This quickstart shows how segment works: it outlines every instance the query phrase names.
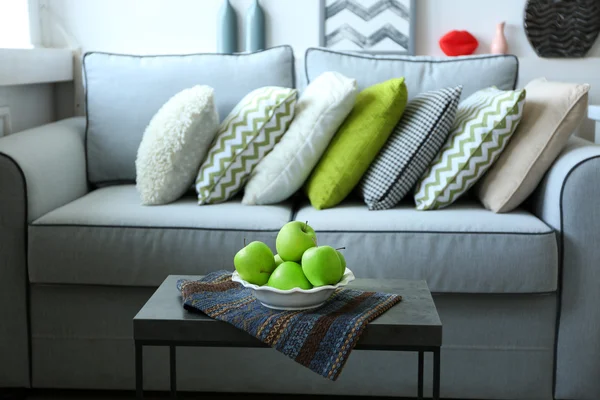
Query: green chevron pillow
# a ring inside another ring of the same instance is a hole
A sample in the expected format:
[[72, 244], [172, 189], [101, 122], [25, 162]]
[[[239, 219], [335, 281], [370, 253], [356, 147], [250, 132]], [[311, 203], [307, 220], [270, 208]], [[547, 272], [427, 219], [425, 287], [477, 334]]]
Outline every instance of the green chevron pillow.
[[196, 182], [196, 187], [199, 205], [223, 202], [231, 198], [241, 190], [252, 171], [259, 161], [269, 153], [278, 142], [287, 129], [294, 116], [297, 94], [297, 90], [279, 87], [265, 87], [256, 90], [247, 95], [234, 109], [222, 123], [205, 160], [199, 170]]
[[481, 178], [501, 154], [521, 120], [526, 94], [525, 90], [503, 91], [494, 87], [476, 92], [460, 104], [451, 133], [442, 149], [418, 183], [415, 192], [415, 202], [418, 210], [439, 209], [452, 204]]

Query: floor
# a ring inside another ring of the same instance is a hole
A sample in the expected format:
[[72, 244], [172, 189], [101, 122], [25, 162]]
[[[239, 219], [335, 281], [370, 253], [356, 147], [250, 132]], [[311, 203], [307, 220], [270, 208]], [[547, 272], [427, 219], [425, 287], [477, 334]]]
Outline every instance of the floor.
[[[134, 394], [126, 395], [119, 394], [117, 395], [101, 395], [97, 396], [91, 395], [86, 396], [82, 395], [68, 396], [68, 397], [53, 395], [36, 395], [26, 397], [26, 400], [49, 400], [54, 399], [77, 400], [133, 400], [136, 398]], [[232, 395], [208, 394], [184, 395], [186, 394], [178, 396], [178, 399], [210, 399], [225, 400], [258, 398], [255, 395]], [[260, 398], [265, 400], [286, 398], [302, 400], [303, 399], [341, 399], [341, 397], [305, 396], [296, 396], [270, 395], [260, 395]], [[148, 395], [144, 397], [144, 399], [151, 400], [161, 400], [171, 398], [166, 394], [159, 395]], [[375, 399], [377, 398], [369, 398], [368, 400]]]
[[[132, 400], [136, 398], [134, 392], [117, 392], [69, 391], [45, 391], [33, 393], [27, 396], [23, 399], [30, 400], [52, 400], [56, 399], [73, 400]], [[221, 400], [258, 398], [266, 400], [284, 399], [298, 400], [309, 399], [314, 400], [318, 399], [327, 400], [334, 400], [347, 398], [342, 396], [321, 396], [297, 395], [255, 394], [241, 394], [199, 393], [195, 394], [191, 393], [182, 393], [177, 399], [214, 399]], [[168, 393], [149, 393], [144, 398], [148, 400], [153, 400], [170, 399]], [[389, 397], [354, 397], [351, 399], [366, 399], [370, 400], [385, 399], [389, 399]], [[0, 394], [0, 400], [6, 399]], [[6, 400], [13, 400], [13, 398], [7, 397]]]
[[[29, 396], [24, 399], [29, 400], [53, 400], [57, 399], [72, 400], [135, 400], [135, 395], [122, 395], [86, 396], [82, 395], [78, 396], [70, 396], [66, 397], [53, 395], [39, 395]], [[190, 396], [183, 395], [178, 397], [178, 399], [210, 399], [223, 400], [244, 399], [257, 398], [257, 395], [231, 395], [209, 394], [204, 394], [200, 395]], [[316, 400], [320, 399], [327, 400], [334, 400], [347, 398], [340, 396], [312, 396], [306, 395], [300, 396], [268, 395], [270, 396], [260, 395], [260, 398], [265, 400], [274, 399], [282, 399], [282, 398], [295, 400], [296, 399], [301, 400], [305, 399]], [[169, 399], [169, 395], [161, 395], [159, 396], [145, 396], [144, 399], [149, 400], [160, 400]], [[353, 399], [378, 400], [389, 399], [389, 397], [351, 397]]]
[[[56, 399], [75, 400], [134, 400], [136, 396], [132, 394], [130, 395], [114, 395], [92, 396], [74, 396], [64, 397], [53, 395], [36, 395], [26, 397], [26, 400], [52, 400]], [[178, 399], [208, 399], [225, 400], [258, 398], [254, 395], [232, 395], [210, 394], [204, 394], [200, 395], [184, 395], [178, 396]], [[334, 400], [339, 399], [343, 399], [341, 397], [306, 396], [298, 396], [268, 395], [270, 396], [260, 395], [260, 398], [265, 400], [286, 398], [302, 400], [303, 399], [330, 399]], [[160, 395], [158, 396], [145, 396], [144, 399], [151, 400], [162, 400], [171, 398], [167, 395]], [[379, 398], [367, 398], [370, 400]], [[361, 399], [360, 397], [356, 397], [356, 399]]]

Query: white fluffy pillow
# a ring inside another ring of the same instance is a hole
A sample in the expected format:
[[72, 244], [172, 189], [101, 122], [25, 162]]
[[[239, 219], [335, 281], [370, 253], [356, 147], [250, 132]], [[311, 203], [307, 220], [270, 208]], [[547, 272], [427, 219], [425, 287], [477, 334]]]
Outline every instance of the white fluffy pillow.
[[296, 115], [288, 130], [276, 146], [256, 167], [246, 185], [243, 203], [249, 205], [278, 203], [288, 198], [301, 188], [342, 123], [353, 108], [357, 93], [356, 81], [336, 72], [326, 72], [309, 84], [296, 105]]
[[154, 205], [165, 204], [177, 200], [191, 187], [198, 169], [205, 157], [219, 127], [219, 118], [214, 102], [214, 90], [207, 86], [195, 86], [178, 93], [166, 102], [154, 116], [145, 131], [138, 152], [136, 161], [137, 189], [144, 205]]

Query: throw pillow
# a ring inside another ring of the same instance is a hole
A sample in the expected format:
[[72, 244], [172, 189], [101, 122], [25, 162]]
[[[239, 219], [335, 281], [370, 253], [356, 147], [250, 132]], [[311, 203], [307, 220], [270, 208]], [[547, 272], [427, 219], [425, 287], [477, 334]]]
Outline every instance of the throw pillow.
[[167, 101], [154, 116], [145, 130], [136, 158], [136, 186], [141, 198], [142, 204], [149, 205], [167, 204], [181, 197], [191, 186], [199, 166], [204, 159], [217, 131], [219, 124], [219, 118], [214, 102], [213, 89], [207, 86], [196, 86], [180, 92]]
[[449, 88], [420, 94], [408, 104], [402, 118], [395, 128], [387, 142], [363, 178], [359, 186], [359, 192], [370, 210], [378, 210], [389, 209], [395, 206], [414, 186], [445, 143], [454, 121], [462, 90], [461, 85], [453, 88]]
[[240, 102], [223, 122], [220, 127], [218, 133], [205, 161], [200, 168], [196, 182], [199, 205], [206, 204], [224, 202], [240, 191], [253, 169], [262, 158], [271, 151], [285, 132], [294, 116], [296, 102], [297, 90], [279, 87], [265, 87], [251, 92]]
[[509, 212], [519, 206], [536, 188], [546, 172], [566, 144], [571, 135], [587, 114], [589, 85], [549, 82], [545, 78], [531, 81], [525, 88], [527, 95], [527, 105], [519, 128], [503, 153], [495, 164], [487, 173], [475, 188], [476, 194], [485, 207], [495, 212]]
[[358, 94], [355, 106], [336, 134], [307, 182], [305, 190], [314, 208], [323, 209], [332, 207], [340, 203], [356, 186], [371, 163], [385, 143], [395, 126], [402, 116], [407, 100], [407, 93], [404, 78], [396, 78], [369, 87]]
[[244, 189], [243, 203], [251, 205], [258, 204], [272, 204], [284, 201], [300, 189], [317, 163], [341, 124], [353, 108], [357, 94], [356, 81], [336, 72], [326, 72], [313, 81], [305, 90], [297, 103], [295, 116], [288, 130], [279, 143], [256, 167]]
[[487, 171], [502, 152], [519, 123], [522, 115], [526, 94], [525, 90], [509, 91], [502, 91], [494, 87], [478, 91], [462, 102], [459, 106], [452, 132], [442, 149], [421, 179], [415, 191], [415, 200], [418, 210], [438, 209], [450, 205], [462, 195]]

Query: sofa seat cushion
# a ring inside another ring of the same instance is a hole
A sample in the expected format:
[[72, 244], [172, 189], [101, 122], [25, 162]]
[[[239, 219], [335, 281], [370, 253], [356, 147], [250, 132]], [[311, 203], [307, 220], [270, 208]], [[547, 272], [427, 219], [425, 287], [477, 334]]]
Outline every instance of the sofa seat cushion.
[[392, 209], [380, 211], [370, 211], [358, 201], [350, 201], [331, 209], [318, 211], [308, 205], [301, 207], [294, 219], [307, 222], [316, 230], [319, 244], [345, 248], [344, 253], [348, 266], [358, 278], [382, 278], [425, 279], [433, 292], [452, 293], [540, 293], [556, 291], [557, 286], [558, 254], [556, 237], [552, 229], [527, 211], [519, 210], [506, 214], [499, 215], [485, 209], [478, 203], [463, 201], [442, 210], [430, 211], [416, 211], [413, 204], [402, 204]]
[[169, 205], [149, 207], [140, 205], [140, 199], [134, 185], [122, 185], [99, 189], [36, 220], [29, 226], [29, 276], [32, 283], [90, 284], [99, 285], [158, 286], [168, 274], [205, 274], [211, 271], [222, 269], [233, 270], [233, 256], [242, 246], [245, 238], [248, 242], [259, 239], [274, 249], [276, 235], [280, 227], [291, 220], [292, 204], [249, 207], [242, 205], [239, 199], [216, 205], [199, 206], [193, 193]]

